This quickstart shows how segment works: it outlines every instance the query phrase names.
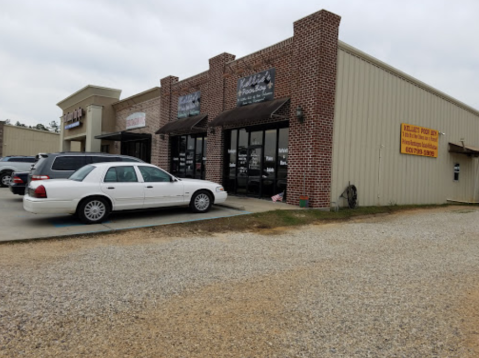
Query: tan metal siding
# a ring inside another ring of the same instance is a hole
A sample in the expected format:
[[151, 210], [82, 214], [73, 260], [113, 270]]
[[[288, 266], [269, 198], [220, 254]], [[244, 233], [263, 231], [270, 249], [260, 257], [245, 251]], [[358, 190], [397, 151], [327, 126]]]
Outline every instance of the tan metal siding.
[[[463, 201], [475, 201], [479, 196], [478, 168], [477, 160], [461, 155], [448, 153], [448, 142], [460, 143], [460, 138], [465, 138], [466, 144], [479, 147], [479, 115], [425, 88], [406, 79], [361, 57], [339, 49], [333, 143], [333, 159], [331, 201], [341, 205], [345, 203], [337, 199], [350, 182], [358, 187], [359, 205], [370, 205], [442, 203], [449, 199]], [[400, 142], [401, 122], [434, 129], [447, 134], [439, 136], [439, 148], [438, 159], [400, 154]], [[455, 183], [453, 179], [453, 169], [456, 162], [461, 164], [460, 180]]]
[[35, 155], [41, 152], [59, 152], [59, 134], [8, 125], [5, 125], [4, 130], [4, 149], [3, 154], [4, 156], [11, 155]]

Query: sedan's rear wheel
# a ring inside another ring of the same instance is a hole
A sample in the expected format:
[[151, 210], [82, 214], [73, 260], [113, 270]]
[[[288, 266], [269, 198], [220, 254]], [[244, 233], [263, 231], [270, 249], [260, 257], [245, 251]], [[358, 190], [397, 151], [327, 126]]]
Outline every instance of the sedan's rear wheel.
[[194, 194], [192, 198], [190, 203], [190, 207], [193, 212], [200, 213], [204, 213], [208, 211], [209, 211], [213, 202], [211, 195], [211, 194], [206, 191], [199, 191]]
[[9, 186], [11, 179], [12, 172], [2, 172], [4, 173], [0, 174], [0, 185], [1, 187], [5, 187]]
[[77, 213], [79, 218], [83, 223], [88, 224], [92, 224], [99, 223], [106, 219], [110, 212], [109, 206], [106, 200], [102, 198], [90, 198], [85, 200], [79, 205]]

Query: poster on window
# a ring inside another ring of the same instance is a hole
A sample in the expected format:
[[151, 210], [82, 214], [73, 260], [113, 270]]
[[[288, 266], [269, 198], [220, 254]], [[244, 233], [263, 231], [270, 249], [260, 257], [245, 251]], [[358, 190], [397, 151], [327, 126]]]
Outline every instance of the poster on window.
[[238, 107], [261, 102], [272, 100], [274, 99], [275, 68], [271, 68], [271, 69], [248, 76], [239, 79], [237, 85], [237, 105]]
[[198, 115], [200, 112], [201, 93], [202, 92], [198, 91], [193, 93], [178, 97], [178, 113], [177, 118], [183, 118]]

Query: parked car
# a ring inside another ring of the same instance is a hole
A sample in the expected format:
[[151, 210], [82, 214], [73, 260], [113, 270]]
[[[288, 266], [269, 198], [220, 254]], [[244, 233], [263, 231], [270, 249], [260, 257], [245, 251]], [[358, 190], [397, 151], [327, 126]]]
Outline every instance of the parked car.
[[193, 179], [180, 179], [153, 165], [142, 163], [97, 163], [84, 166], [71, 175], [69, 179], [31, 181], [23, 199], [23, 206], [25, 210], [34, 213], [53, 213], [76, 214], [81, 221], [88, 224], [98, 223], [104, 221], [112, 211], [116, 211], [162, 207], [188, 205], [193, 212], [203, 213], [208, 211], [212, 204], [222, 203], [226, 200], [227, 194], [221, 185], [209, 181]]
[[104, 153], [84, 152], [61, 152], [59, 153], [39, 153], [36, 157], [37, 161], [30, 171], [28, 182], [38, 180], [68, 178], [77, 170], [85, 165], [103, 162], [138, 162], [143, 163], [143, 161], [134, 157], [123, 155], [117, 155]]
[[27, 185], [29, 172], [13, 172], [11, 176], [11, 181], [9, 184], [10, 187], [10, 191], [14, 194], [21, 195], [23, 196], [25, 192]]
[[7, 156], [0, 159], [0, 186], [5, 187], [9, 186], [11, 179], [12, 172], [28, 171], [36, 160], [35, 156]]

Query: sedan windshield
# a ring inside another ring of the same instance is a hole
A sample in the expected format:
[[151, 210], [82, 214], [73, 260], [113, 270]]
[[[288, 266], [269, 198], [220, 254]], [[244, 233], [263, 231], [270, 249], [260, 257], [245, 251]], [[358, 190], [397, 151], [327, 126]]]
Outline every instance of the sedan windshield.
[[83, 181], [86, 176], [93, 170], [95, 169], [95, 167], [91, 165], [86, 165], [74, 172], [69, 178], [70, 180], [79, 181]]

